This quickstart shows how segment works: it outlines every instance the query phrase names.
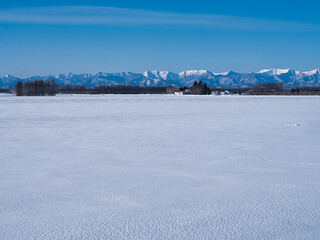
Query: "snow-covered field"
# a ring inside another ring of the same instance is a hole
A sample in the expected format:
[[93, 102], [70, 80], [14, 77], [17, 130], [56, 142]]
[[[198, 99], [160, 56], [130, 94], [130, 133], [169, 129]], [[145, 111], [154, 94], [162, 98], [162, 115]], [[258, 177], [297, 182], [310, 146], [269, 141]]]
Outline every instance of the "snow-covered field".
[[320, 233], [320, 97], [266, 97], [134, 95], [74, 96], [39, 97], [16, 97], [8, 95], [0, 95], [0, 239], [319, 239]]

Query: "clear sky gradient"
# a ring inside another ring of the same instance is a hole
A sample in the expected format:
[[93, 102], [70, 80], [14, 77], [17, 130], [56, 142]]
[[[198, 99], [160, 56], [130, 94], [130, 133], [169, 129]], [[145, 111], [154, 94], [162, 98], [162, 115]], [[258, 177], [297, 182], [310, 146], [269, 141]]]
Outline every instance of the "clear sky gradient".
[[31, 1], [1, 0], [0, 5], [0, 75], [11, 74], [20, 77], [35, 75], [45, 75], [69, 72], [78, 73], [117, 72], [125, 71], [142, 72], [149, 69], [166, 70], [177, 72], [192, 69], [205, 69], [215, 72], [221, 72], [231, 70], [241, 72], [254, 72], [264, 68], [290, 68], [304, 71], [320, 68], [320, 3], [308, 0], [302, 1], [239, 1], [235, 0], [215, 1], [200, 0], [192, 1], [149, 1], [142, 0], [86, 1], [49, 1], [45, 0]]

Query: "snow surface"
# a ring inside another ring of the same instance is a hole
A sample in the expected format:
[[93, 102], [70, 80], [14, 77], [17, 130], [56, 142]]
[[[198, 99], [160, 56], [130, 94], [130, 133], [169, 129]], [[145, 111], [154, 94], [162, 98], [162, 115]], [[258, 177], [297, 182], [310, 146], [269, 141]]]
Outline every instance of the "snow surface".
[[272, 97], [216, 96], [125, 95], [30, 97], [18, 97], [2, 94], [0, 98], [0, 239], [318, 239], [320, 235], [320, 150], [319, 146], [320, 124], [320, 97]]

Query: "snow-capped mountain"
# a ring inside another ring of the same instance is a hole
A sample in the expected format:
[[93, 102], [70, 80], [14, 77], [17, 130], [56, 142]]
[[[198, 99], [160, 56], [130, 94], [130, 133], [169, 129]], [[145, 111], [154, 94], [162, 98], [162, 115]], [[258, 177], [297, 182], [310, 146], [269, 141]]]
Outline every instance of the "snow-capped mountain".
[[313, 75], [319, 75], [320, 74], [320, 70], [319, 69], [315, 69], [315, 70], [304, 72], [302, 72], [302, 74], [310, 76]]
[[76, 74], [70, 73], [45, 76], [33, 76], [28, 78], [20, 79], [11, 75], [0, 77], [0, 88], [9, 88], [14, 86], [16, 82], [20, 80], [22, 81], [46, 79], [54, 79], [59, 84], [83, 85], [87, 87], [94, 87], [98, 85], [124, 85], [147, 86], [167, 86], [171, 85], [179, 87], [184, 86], [191, 86], [194, 81], [202, 81], [211, 87], [234, 88], [250, 87], [256, 83], [277, 82], [282, 82], [285, 88], [296, 87], [302, 87], [306, 86], [311, 87], [320, 87], [320, 70], [316, 69], [311, 71], [302, 72], [289, 69], [264, 69], [255, 73], [239, 73], [231, 71], [220, 73], [216, 73], [205, 70], [190, 70], [177, 73], [166, 71], [146, 71], [142, 73], [123, 72], [117, 73], [108, 73], [100, 72], [96, 74]]
[[291, 70], [289, 69], [263, 69], [257, 72], [257, 73], [270, 75], [271, 76], [285, 74], [289, 72]]
[[171, 80], [177, 80], [179, 78], [179, 74], [173, 73], [174, 72], [164, 71], [152, 71], [148, 70], [143, 73], [143, 76], [147, 78], [148, 79], [154, 79]]

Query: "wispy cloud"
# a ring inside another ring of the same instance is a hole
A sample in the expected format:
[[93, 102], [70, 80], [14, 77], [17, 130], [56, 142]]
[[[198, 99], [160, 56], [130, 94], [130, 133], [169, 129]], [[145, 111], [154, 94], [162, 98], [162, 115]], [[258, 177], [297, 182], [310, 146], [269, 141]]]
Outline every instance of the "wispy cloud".
[[254, 18], [206, 14], [188, 14], [131, 9], [108, 7], [65, 6], [60, 7], [45, 7], [17, 9], [10, 9], [0, 10], [0, 22], [4, 22], [42, 24], [84, 25], [111, 25], [134, 26], [146, 25], [151, 26], [179, 26], [202, 27], [210, 29], [233, 30], [256, 31], [276, 31], [293, 32], [316, 31], [320, 31], [320, 25], [309, 23]]

